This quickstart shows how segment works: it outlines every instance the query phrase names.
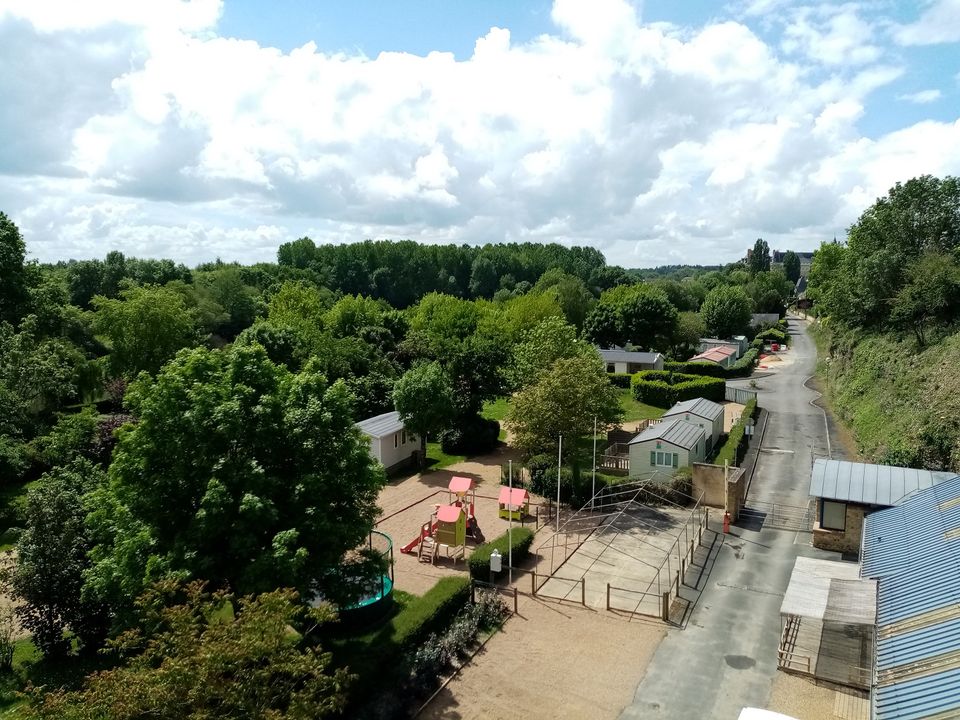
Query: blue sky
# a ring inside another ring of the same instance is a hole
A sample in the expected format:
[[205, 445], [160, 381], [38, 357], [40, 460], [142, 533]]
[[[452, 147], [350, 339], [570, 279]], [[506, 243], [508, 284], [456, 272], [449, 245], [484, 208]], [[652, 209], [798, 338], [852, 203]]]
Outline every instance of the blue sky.
[[0, 75], [6, 110], [0, 117], [0, 207], [21, 226], [33, 258], [101, 257], [111, 249], [196, 263], [218, 257], [248, 261], [273, 259], [278, 244], [307, 234], [319, 242], [348, 242], [371, 238], [410, 238], [429, 243], [527, 241], [594, 245], [612, 262], [631, 267], [733, 261], [758, 236], [775, 247], [808, 250], [843, 233], [865, 208], [896, 182], [922, 173], [960, 175], [960, 0], [826, 2], [814, 0], [744, 0], [740, 2], [595, 0], [306, 2], [302, 0], [102, 0], [82, 6], [67, 0], [0, 0], [0, 63], [18, 71]]

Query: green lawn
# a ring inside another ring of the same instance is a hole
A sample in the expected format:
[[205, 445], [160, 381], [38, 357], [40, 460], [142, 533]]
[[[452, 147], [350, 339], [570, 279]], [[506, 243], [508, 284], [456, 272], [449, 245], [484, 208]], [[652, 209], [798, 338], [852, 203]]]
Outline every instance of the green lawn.
[[464, 455], [454, 455], [448, 454], [443, 451], [439, 442], [427, 442], [427, 468], [430, 470], [438, 470], [463, 461], [468, 458]]
[[645, 419], [652, 419], [661, 417], [664, 413], [665, 409], [660, 408], [645, 404], [636, 400], [633, 396], [630, 389], [619, 389], [621, 406], [624, 412], [624, 422], [633, 422]]

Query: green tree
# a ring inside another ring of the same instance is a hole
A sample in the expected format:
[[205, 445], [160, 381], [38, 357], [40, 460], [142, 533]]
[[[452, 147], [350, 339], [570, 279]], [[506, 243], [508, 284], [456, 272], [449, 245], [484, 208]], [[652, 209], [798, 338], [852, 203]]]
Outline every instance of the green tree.
[[394, 404], [406, 428], [416, 433], [421, 438], [421, 460], [425, 459], [426, 443], [427, 437], [435, 435], [450, 425], [455, 415], [455, 407], [451, 382], [439, 364], [435, 362], [416, 364], [398, 380], [393, 389], [393, 398]]
[[470, 292], [473, 297], [490, 299], [499, 286], [499, 279], [495, 269], [491, 261], [484, 257], [478, 257], [472, 264], [470, 280]]
[[787, 279], [794, 283], [798, 281], [801, 275], [801, 265], [799, 257], [794, 251], [788, 250], [785, 254], [783, 260], [783, 268]]
[[771, 257], [769, 247], [765, 240], [758, 238], [755, 243], [752, 250], [749, 261], [749, 269], [752, 275], [760, 272], [765, 272], [770, 269]]
[[706, 326], [701, 316], [694, 312], [681, 312], [678, 317], [678, 321], [671, 340], [671, 357], [676, 360], [682, 360], [694, 354], [699, 345], [700, 339], [705, 336]]
[[198, 340], [194, 317], [187, 309], [182, 296], [174, 290], [165, 287], [148, 286], [132, 288], [121, 292], [121, 299], [110, 299], [100, 296], [94, 298], [94, 330], [108, 341], [111, 350], [109, 361], [113, 375], [130, 378], [142, 371], [155, 373], [179, 350], [196, 344]]
[[91, 548], [91, 540], [85, 524], [85, 510], [82, 499], [85, 494], [106, 481], [102, 469], [85, 460], [77, 460], [68, 466], [56, 468], [41, 478], [40, 482], [28, 492], [25, 514], [25, 526], [17, 544], [17, 561], [11, 576], [13, 595], [21, 601], [16, 610], [22, 624], [31, 634], [36, 644], [45, 655], [61, 655], [66, 653], [70, 644], [64, 633], [68, 628], [83, 641], [89, 649], [98, 647], [108, 628], [108, 617], [104, 606], [82, 599], [83, 574], [89, 564], [87, 554]]
[[0, 320], [14, 323], [19, 320], [27, 300], [27, 272], [24, 264], [26, 248], [18, 227], [4, 213], [0, 211]]
[[640, 285], [632, 296], [619, 305], [622, 336], [628, 341], [638, 346], [661, 351], [667, 351], [676, 326], [678, 315], [677, 309], [671, 304], [667, 296], [662, 290], [646, 285]]
[[363, 328], [382, 325], [384, 315], [388, 307], [382, 302], [369, 297], [346, 295], [338, 300], [324, 316], [323, 320], [325, 328], [336, 337], [357, 336]]
[[725, 338], [745, 332], [749, 325], [752, 312], [752, 302], [743, 287], [718, 286], [708, 293], [701, 308], [701, 316], [704, 322], [708, 334], [713, 337]]
[[623, 416], [618, 391], [610, 383], [598, 354], [592, 357], [582, 356], [557, 360], [536, 382], [513, 395], [512, 405], [505, 422], [514, 435], [514, 445], [529, 455], [556, 451], [559, 434], [563, 434], [565, 447], [575, 447], [576, 440], [593, 432], [595, 417], [597, 422], [597, 431], [602, 433], [619, 423]]
[[772, 313], [783, 314], [788, 300], [792, 293], [793, 285], [787, 278], [783, 270], [778, 269], [769, 271], [756, 273], [745, 288], [752, 299], [754, 311], [760, 313]]
[[532, 292], [539, 293], [545, 293], [553, 296], [562, 310], [567, 321], [579, 331], [583, 326], [586, 317], [596, 302], [594, 297], [580, 278], [563, 272], [558, 268], [553, 268], [542, 275], [534, 287]]
[[960, 290], [960, 267], [951, 255], [930, 251], [921, 256], [907, 271], [907, 282], [900, 290], [892, 302], [891, 319], [894, 326], [904, 331], [913, 333], [919, 345], [927, 344], [927, 330], [931, 325], [952, 323], [960, 313], [960, 304], [956, 301]]
[[582, 356], [596, 357], [596, 350], [588, 343], [577, 338], [576, 328], [559, 317], [549, 317], [524, 334], [521, 341], [514, 346], [512, 360], [507, 371], [509, 384], [512, 389], [519, 390], [533, 382], [543, 373], [548, 371], [558, 359]]
[[[24, 716], [41, 720], [139, 720], [146, 717], [158, 720], [308, 720], [342, 713], [351, 677], [345, 669], [331, 669], [331, 656], [291, 629], [332, 619], [329, 611], [306, 611], [293, 591], [278, 590], [256, 596], [237, 598], [225, 592], [208, 592], [197, 582], [183, 589], [167, 584], [151, 590], [138, 601], [141, 629], [126, 633], [111, 644], [114, 650], [131, 658], [117, 668], [89, 675], [80, 691], [35, 689]], [[226, 618], [223, 609], [232, 606], [234, 611]]]
[[299, 375], [271, 362], [263, 348], [254, 345], [223, 351], [199, 349], [178, 355], [153, 378], [144, 375], [128, 388], [126, 402], [139, 421], [121, 429], [111, 465], [109, 496], [100, 496], [91, 523], [97, 533], [89, 593], [122, 603], [169, 569], [244, 592], [259, 592], [281, 586], [295, 587], [308, 597], [316, 592], [338, 599], [345, 582], [340, 570], [344, 554], [364, 541], [377, 514], [376, 499], [385, 477], [370, 455], [367, 440], [353, 424], [353, 398], [343, 382], [329, 384], [311, 359]]
[[602, 348], [607, 348], [625, 343], [622, 336], [620, 316], [616, 308], [611, 305], [600, 302], [594, 307], [585, 320], [583, 332], [586, 339]]

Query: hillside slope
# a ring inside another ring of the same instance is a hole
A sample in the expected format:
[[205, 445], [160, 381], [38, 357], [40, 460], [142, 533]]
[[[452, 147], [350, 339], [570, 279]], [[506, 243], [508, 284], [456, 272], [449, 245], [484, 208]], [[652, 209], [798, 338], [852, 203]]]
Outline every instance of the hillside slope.
[[913, 341], [904, 341], [885, 336], [831, 330], [821, 327], [817, 332], [821, 358], [818, 370], [835, 411], [853, 430], [862, 455], [869, 461], [906, 466], [960, 471], [960, 333], [950, 335], [938, 343], [919, 350]]

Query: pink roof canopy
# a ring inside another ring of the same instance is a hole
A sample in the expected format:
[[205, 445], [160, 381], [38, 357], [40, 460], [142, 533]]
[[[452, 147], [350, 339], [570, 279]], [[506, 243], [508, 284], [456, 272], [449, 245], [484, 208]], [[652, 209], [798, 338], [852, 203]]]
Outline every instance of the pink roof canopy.
[[449, 491], [458, 494], [463, 494], [471, 490], [473, 486], [473, 481], [471, 478], [459, 476], [453, 476], [449, 482], [448, 487]]
[[438, 522], [451, 523], [456, 523], [459, 519], [462, 509], [456, 505], [447, 505], [441, 506], [437, 509], [437, 518]]
[[529, 494], [527, 490], [520, 488], [515, 488], [511, 490], [508, 486], [501, 486], [499, 494], [499, 503], [502, 505], [507, 505], [511, 507], [520, 507], [529, 500]]

